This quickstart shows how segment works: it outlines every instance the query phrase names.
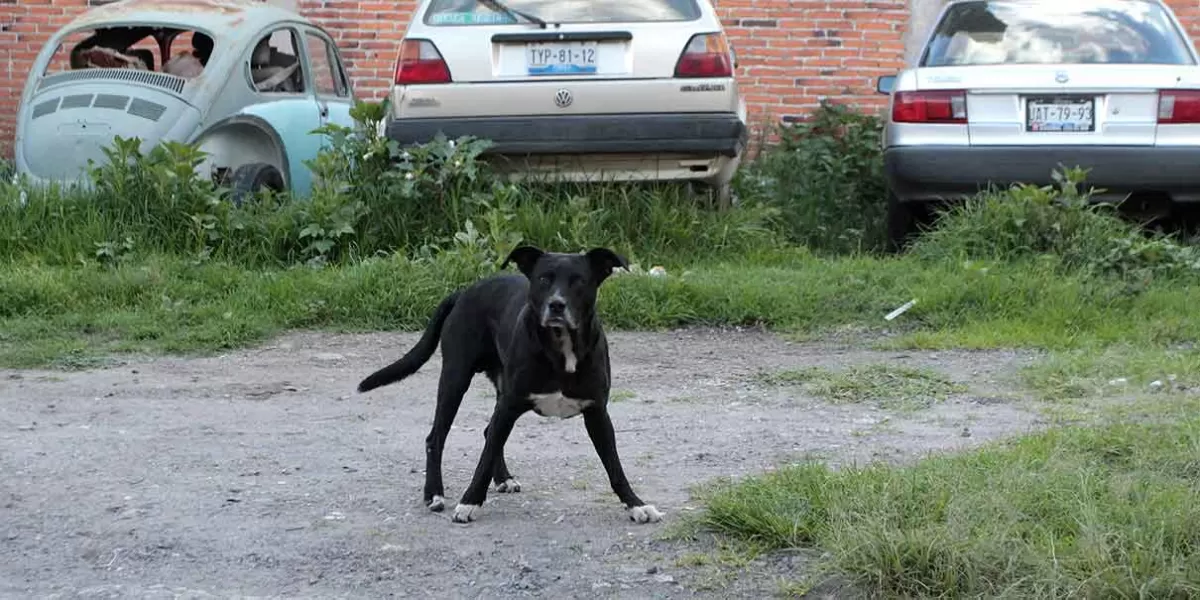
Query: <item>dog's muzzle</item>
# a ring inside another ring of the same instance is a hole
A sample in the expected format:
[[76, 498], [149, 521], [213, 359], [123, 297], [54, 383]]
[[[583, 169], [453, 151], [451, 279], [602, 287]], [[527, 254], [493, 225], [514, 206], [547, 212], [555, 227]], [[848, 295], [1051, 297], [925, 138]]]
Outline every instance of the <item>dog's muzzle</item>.
[[546, 303], [543, 308], [540, 321], [543, 327], [568, 329], [572, 330], [576, 328], [575, 319], [563, 297], [559, 294], [554, 294]]

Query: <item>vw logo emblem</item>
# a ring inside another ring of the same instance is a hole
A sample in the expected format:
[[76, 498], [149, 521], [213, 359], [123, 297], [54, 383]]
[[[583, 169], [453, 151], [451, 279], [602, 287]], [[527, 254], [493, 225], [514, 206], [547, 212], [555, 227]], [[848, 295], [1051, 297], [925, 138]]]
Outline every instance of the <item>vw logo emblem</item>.
[[1064, 71], [1057, 71], [1055, 75], [1055, 81], [1060, 84], [1064, 84], [1068, 82], [1069, 78], [1068, 74]]
[[565, 89], [560, 89], [555, 93], [554, 100], [555, 104], [560, 108], [565, 108], [571, 105], [573, 101], [573, 96], [569, 90]]

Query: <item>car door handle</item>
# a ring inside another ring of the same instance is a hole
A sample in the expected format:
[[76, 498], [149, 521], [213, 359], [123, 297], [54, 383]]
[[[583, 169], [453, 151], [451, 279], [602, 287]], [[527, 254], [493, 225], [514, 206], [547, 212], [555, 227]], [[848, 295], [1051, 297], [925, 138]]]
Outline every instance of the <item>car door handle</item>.
[[327, 105], [322, 104], [320, 107], [320, 117], [325, 118], [327, 118], [329, 114], [329, 109]]

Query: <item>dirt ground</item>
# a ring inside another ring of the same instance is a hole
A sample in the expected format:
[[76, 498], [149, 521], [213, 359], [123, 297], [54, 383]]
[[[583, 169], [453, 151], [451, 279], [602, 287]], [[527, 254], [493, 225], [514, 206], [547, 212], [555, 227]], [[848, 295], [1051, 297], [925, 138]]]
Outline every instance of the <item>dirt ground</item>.
[[[681, 558], [713, 550], [712, 543], [667, 539], [667, 526], [700, 507], [689, 492], [715, 477], [749, 475], [815, 455], [837, 464], [881, 458], [891, 460], [962, 448], [1037, 428], [1039, 416], [1008, 392], [1008, 378], [1032, 356], [1001, 352], [873, 352], [860, 344], [796, 343], [755, 331], [690, 330], [666, 333], [609, 333], [614, 372], [612, 414], [626, 471], [640, 496], [666, 513], [664, 524], [631, 524], [611, 490], [579, 418], [552, 421], [528, 413], [518, 424], [506, 450], [510, 468], [524, 487], [519, 494], [491, 493], [474, 524], [452, 525], [447, 512], [432, 514], [421, 505], [424, 441], [432, 416], [439, 356], [408, 381], [361, 395], [352, 392], [360, 378], [397, 357], [417, 340], [414, 334], [341, 335], [306, 333], [289, 335], [263, 347], [202, 359], [152, 358], [84, 372], [0, 371], [0, 595], [13, 598], [404, 597], [485, 598], [762, 598], [778, 592], [778, 577], [797, 576], [795, 560], [778, 556], [758, 561], [732, 580]], [[791, 388], [762, 385], [755, 372], [819, 365], [833, 368], [875, 362], [935, 368], [971, 390], [931, 408], [905, 413], [863, 405], [829, 405]], [[480, 376], [460, 411], [444, 456], [448, 508], [452, 508], [475, 466], [493, 397]]]

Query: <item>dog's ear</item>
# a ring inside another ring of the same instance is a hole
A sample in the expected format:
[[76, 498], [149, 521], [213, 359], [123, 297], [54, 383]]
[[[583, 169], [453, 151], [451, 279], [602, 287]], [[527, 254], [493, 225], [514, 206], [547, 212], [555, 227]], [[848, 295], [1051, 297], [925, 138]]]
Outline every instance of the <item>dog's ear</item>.
[[597, 284], [601, 283], [611, 275], [614, 269], [619, 268], [627, 268], [628, 264], [625, 258], [609, 249], [605, 248], [592, 248], [586, 255]]
[[516, 265], [519, 270], [528, 277], [531, 276], [533, 268], [537, 262], [545, 253], [540, 249], [534, 246], [522, 245], [513, 249], [503, 262], [500, 268], [503, 269], [507, 267], [510, 262]]

